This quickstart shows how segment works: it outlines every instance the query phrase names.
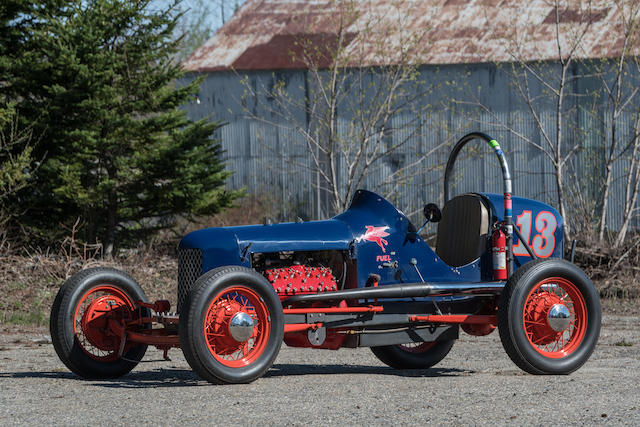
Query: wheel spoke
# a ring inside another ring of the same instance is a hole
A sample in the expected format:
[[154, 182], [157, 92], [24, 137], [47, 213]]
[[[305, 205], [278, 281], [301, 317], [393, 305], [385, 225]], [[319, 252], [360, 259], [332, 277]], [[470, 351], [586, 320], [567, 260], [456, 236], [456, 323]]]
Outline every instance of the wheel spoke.
[[[242, 286], [229, 288], [211, 301], [205, 316], [205, 337], [210, 351], [217, 360], [227, 366], [234, 367], [246, 366], [258, 357], [266, 346], [268, 337], [265, 333], [264, 323], [268, 316], [268, 310], [258, 294], [252, 289]], [[237, 341], [232, 337], [229, 327], [231, 321], [237, 313], [247, 313], [253, 322], [253, 328], [248, 339], [242, 342]]]
[[550, 335], [550, 334], [548, 335], [540, 336], [533, 340], [533, 343], [537, 345], [541, 345]]
[[[562, 358], [576, 350], [580, 345], [586, 333], [586, 305], [579, 288], [570, 281], [562, 277], [552, 277], [544, 280], [536, 284], [525, 299], [522, 317], [525, 335], [533, 348], [546, 357], [553, 358]], [[547, 317], [550, 309], [557, 304], [562, 304], [569, 313], [568, 325], [562, 330], [557, 332], [552, 329]]]
[[74, 327], [74, 336], [83, 352], [91, 358], [101, 362], [115, 360], [120, 346], [120, 339], [109, 329], [107, 319], [111, 316], [117, 315], [117, 319], [124, 321], [133, 319], [136, 311], [131, 299], [119, 288], [111, 285], [101, 285], [92, 289], [82, 296], [76, 306], [73, 323]]
[[547, 324], [548, 323], [542, 322], [540, 322], [531, 320], [527, 320], [526, 323], [528, 325], [537, 325], [546, 326]]

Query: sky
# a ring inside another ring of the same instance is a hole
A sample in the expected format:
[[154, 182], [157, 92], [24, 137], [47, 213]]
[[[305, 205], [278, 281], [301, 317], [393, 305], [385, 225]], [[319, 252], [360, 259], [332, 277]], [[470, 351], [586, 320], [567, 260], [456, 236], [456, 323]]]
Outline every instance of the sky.
[[[187, 11], [185, 15], [186, 21], [191, 23], [200, 22], [204, 23], [214, 32], [225, 22], [233, 15], [234, 10], [242, 4], [245, 0], [182, 0], [181, 7]], [[155, 0], [153, 2], [165, 7], [171, 0]]]
[[[175, 31], [176, 37], [182, 36], [181, 48], [175, 58], [180, 61], [185, 59], [194, 51], [205, 42], [232, 16], [234, 12], [245, 0], [182, 0], [179, 4], [179, 8], [185, 12]], [[152, 0], [151, 7], [156, 7], [159, 9], [166, 9], [169, 5], [173, 3], [173, 0]]]

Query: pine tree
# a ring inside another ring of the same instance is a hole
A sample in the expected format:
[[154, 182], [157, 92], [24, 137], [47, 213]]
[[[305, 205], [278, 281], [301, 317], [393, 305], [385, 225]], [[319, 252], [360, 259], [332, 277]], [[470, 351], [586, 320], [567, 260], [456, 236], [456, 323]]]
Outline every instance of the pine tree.
[[178, 16], [178, 0], [161, 11], [148, 0], [70, 0], [57, 9], [37, 9], [35, 22], [46, 23], [32, 30], [31, 49], [14, 62], [14, 73], [24, 73], [12, 87], [12, 93], [20, 97], [23, 114], [36, 123], [43, 136], [33, 155], [45, 158], [37, 174], [37, 188], [21, 196], [29, 209], [25, 222], [50, 240], [59, 236], [60, 224], [72, 224], [78, 217], [83, 220], [86, 241], [102, 241], [107, 256], [118, 243], [127, 244], [149, 235], [155, 230], [170, 226], [177, 215], [186, 216], [212, 214], [229, 205], [239, 193], [224, 191], [224, 183], [230, 173], [224, 170], [219, 141], [210, 139], [220, 124], [206, 120], [191, 122], [179, 106], [190, 100], [199, 90], [200, 79], [183, 86], [178, 83], [183, 75], [180, 65], [171, 61], [179, 41], [172, 37]]
[[16, 101], [6, 95], [15, 80], [11, 72], [13, 62], [25, 48], [25, 42], [28, 38], [27, 28], [35, 28], [38, 24], [28, 20], [35, 7], [34, 3], [24, 0], [7, 0], [0, 3], [0, 87], [2, 91], [0, 95], [0, 243], [4, 243], [7, 238], [7, 223], [16, 213], [15, 209], [11, 209], [9, 201], [14, 194], [28, 185], [28, 181], [34, 161], [31, 155], [33, 148], [33, 136], [32, 127], [21, 123], [16, 108]]

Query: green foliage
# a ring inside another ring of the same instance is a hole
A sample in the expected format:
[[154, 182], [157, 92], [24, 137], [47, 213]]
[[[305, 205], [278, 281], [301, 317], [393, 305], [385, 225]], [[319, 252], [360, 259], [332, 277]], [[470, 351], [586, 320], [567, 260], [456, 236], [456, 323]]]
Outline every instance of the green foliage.
[[191, 0], [181, 2], [181, 7], [183, 13], [177, 27], [178, 35], [180, 38], [177, 52], [176, 59], [180, 61], [184, 60], [190, 56], [193, 52], [210, 38], [214, 33], [210, 20], [213, 5], [207, 0]]
[[[0, 237], [6, 238], [6, 223], [16, 212], [8, 202], [11, 196], [26, 186], [32, 164], [32, 133], [30, 128], [21, 126], [18, 119], [15, 102], [10, 102], [6, 96], [0, 93]], [[8, 0], [0, 3], [0, 88], [10, 88], [13, 80], [9, 70], [15, 57], [16, 47], [21, 46], [25, 36], [24, 16], [34, 7], [30, 2], [24, 1]]]
[[[20, 203], [29, 207], [28, 215], [21, 220], [46, 241], [58, 240], [64, 232], [62, 225], [69, 226], [79, 217], [83, 220], [85, 241], [103, 241], [108, 255], [116, 243], [127, 244], [147, 236], [153, 231], [170, 226], [177, 215], [212, 214], [229, 205], [238, 194], [222, 189], [228, 175], [220, 159], [221, 151], [219, 141], [209, 139], [220, 124], [207, 121], [191, 122], [179, 107], [199, 91], [200, 79], [184, 86], [179, 83], [184, 71], [172, 59], [178, 46], [173, 34], [179, 14], [177, 1], [162, 10], [150, 6], [150, 0], [71, 0], [62, 2], [39, 2], [50, 7], [24, 7], [13, 20], [2, 20], [3, 25], [10, 27], [23, 20], [22, 39], [13, 52], [4, 52], [12, 61], [4, 63], [13, 78], [4, 90], [6, 95], [20, 100], [21, 117], [35, 127], [35, 132], [42, 136], [32, 155], [45, 160], [35, 175], [35, 187], [21, 195]], [[16, 37], [14, 33], [3, 30], [7, 37]]]
[[1, 102], [0, 107], [0, 235], [4, 236], [6, 231], [5, 224], [17, 213], [11, 207], [8, 201], [13, 195], [27, 185], [33, 162], [32, 158], [31, 133], [29, 129], [19, 129], [18, 118], [13, 104]]

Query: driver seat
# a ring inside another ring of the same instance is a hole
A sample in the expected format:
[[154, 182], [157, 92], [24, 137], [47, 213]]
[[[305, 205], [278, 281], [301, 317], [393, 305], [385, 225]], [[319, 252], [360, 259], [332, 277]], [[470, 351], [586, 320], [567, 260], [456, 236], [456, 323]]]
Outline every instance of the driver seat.
[[448, 266], [459, 267], [470, 263], [483, 255], [486, 250], [489, 236], [489, 226], [490, 220], [489, 211], [483, 198], [477, 194], [470, 193], [458, 196], [446, 202], [442, 210], [442, 218], [438, 224], [436, 247], [436, 253]]

